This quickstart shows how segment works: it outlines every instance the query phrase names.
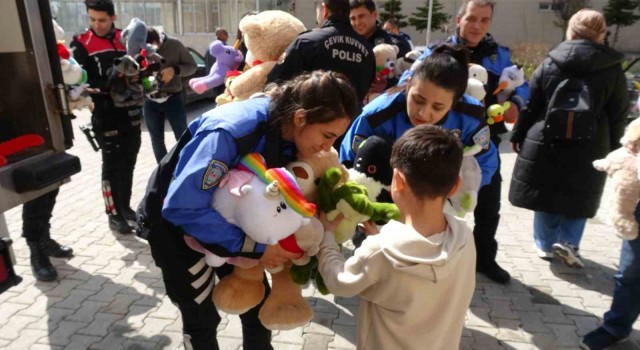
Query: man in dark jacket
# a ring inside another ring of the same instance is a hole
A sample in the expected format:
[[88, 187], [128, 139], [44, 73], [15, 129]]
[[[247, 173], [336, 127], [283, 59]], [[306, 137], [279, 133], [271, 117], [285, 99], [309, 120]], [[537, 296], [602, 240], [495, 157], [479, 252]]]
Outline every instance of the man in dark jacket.
[[[623, 134], [627, 109], [629, 104], [626, 92], [626, 80], [621, 67], [623, 55], [603, 44], [606, 26], [603, 16], [594, 10], [581, 10], [571, 18], [567, 35], [568, 39], [549, 52], [548, 56], [536, 70], [531, 81], [531, 97], [514, 128], [511, 140], [518, 155], [515, 165], [508, 198], [513, 205], [535, 211], [534, 218], [534, 234], [538, 255], [544, 259], [552, 258], [552, 251], [561, 256], [569, 266], [582, 267], [583, 263], [578, 253], [578, 248], [587, 219], [596, 215], [607, 174], [594, 170], [592, 160], [603, 158], [611, 151], [620, 146], [619, 140]], [[580, 79], [586, 84], [590, 93], [590, 108], [597, 116], [592, 127], [595, 131], [592, 139], [576, 140], [548, 141], [543, 135], [546, 113], [550, 99], [559, 83], [570, 77]]]
[[345, 74], [355, 88], [360, 103], [362, 102], [375, 75], [375, 57], [370, 44], [354, 31], [349, 23], [349, 5], [348, 0], [323, 0], [317, 7], [317, 20], [321, 28], [301, 33], [286, 51], [284, 58], [273, 69], [268, 77], [268, 81], [287, 80], [298, 75], [303, 72], [309, 72], [319, 69], [333, 71]]
[[85, 3], [90, 21], [90, 28], [75, 36], [70, 45], [74, 52], [74, 58], [86, 70], [92, 99], [95, 105], [91, 120], [93, 129], [102, 152], [102, 190], [110, 229], [125, 234], [133, 232], [127, 221], [135, 221], [135, 213], [130, 206], [133, 173], [141, 141], [141, 132], [140, 127], [142, 114], [140, 106], [116, 107], [108, 89], [108, 73], [114, 64], [114, 60], [126, 54], [125, 46], [120, 42], [121, 30], [114, 27], [116, 16], [112, 0], [86, 0]]
[[383, 43], [395, 45], [399, 48], [397, 58], [403, 57], [408, 52], [412, 50], [408, 42], [399, 39], [392, 36], [382, 28], [378, 18], [378, 13], [374, 1], [370, 0], [350, 0], [350, 11], [349, 18], [352, 26], [355, 31], [366, 39], [373, 46]]
[[187, 127], [187, 118], [184, 101], [181, 93], [183, 89], [183, 78], [189, 77], [196, 71], [197, 67], [193, 57], [179, 40], [169, 37], [164, 33], [160, 33], [150, 26], [147, 35], [147, 43], [158, 46], [158, 53], [166, 60], [161, 65], [160, 75], [161, 81], [157, 92], [146, 96], [143, 111], [145, 122], [148, 128], [156, 161], [158, 162], [168, 153], [164, 141], [164, 134], [165, 118], [168, 119], [174, 133], [175, 138], [177, 141]]

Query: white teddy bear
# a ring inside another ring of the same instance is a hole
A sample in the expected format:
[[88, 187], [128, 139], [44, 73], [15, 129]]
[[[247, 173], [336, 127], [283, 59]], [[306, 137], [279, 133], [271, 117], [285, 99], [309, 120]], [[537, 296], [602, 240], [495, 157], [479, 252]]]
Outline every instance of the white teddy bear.
[[621, 140], [622, 147], [608, 154], [606, 158], [594, 161], [593, 164], [597, 170], [607, 172], [609, 179], [613, 182], [614, 194], [611, 200], [611, 207], [610, 218], [615, 228], [624, 240], [635, 240], [638, 236], [639, 224], [635, 217], [635, 210], [640, 198], [640, 174], [637, 172], [640, 167], [640, 157], [638, 153], [640, 150], [640, 118], [631, 122], [627, 128], [624, 136]]

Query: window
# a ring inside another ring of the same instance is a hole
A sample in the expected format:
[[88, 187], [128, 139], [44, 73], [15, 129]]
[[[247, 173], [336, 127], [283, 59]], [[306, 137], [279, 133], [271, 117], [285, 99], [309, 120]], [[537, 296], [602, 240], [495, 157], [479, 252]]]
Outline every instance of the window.
[[542, 11], [559, 11], [561, 10], [563, 5], [562, 2], [558, 1], [553, 1], [555, 2], [540, 2], [539, 5], [539, 10]]

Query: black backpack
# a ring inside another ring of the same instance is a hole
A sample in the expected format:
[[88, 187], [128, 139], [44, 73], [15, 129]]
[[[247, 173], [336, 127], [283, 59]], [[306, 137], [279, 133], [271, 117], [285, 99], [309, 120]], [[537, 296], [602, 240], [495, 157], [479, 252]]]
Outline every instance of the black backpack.
[[595, 137], [597, 122], [597, 115], [592, 106], [592, 101], [588, 85], [582, 79], [574, 78], [567, 78], [559, 83], [553, 93], [550, 99], [545, 118], [543, 133], [545, 141], [591, 140]]
[[[165, 230], [174, 231], [180, 228], [163, 219], [161, 212], [164, 200], [167, 194], [179, 157], [181, 151], [185, 146], [193, 137], [188, 127], [180, 138], [177, 143], [161, 160], [156, 168], [151, 175], [148, 182], [145, 194], [138, 207], [136, 214], [136, 219], [138, 226], [136, 230], [136, 235], [141, 238], [148, 240], [152, 232], [160, 230]], [[253, 132], [236, 139], [238, 154], [243, 155], [251, 152], [256, 146], [266, 131], [266, 122], [260, 122]], [[268, 158], [269, 154], [264, 156]]]

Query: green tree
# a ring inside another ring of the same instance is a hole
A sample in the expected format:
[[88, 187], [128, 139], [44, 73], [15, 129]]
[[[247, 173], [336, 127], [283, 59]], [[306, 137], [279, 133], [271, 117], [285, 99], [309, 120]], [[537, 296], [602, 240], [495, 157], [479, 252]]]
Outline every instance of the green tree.
[[[437, 29], [438, 30], [444, 30], [445, 26], [450, 20], [451, 16], [447, 14], [443, 11], [443, 6], [439, 0], [433, 0], [432, 11], [432, 15], [431, 30]], [[427, 29], [428, 23], [429, 0], [425, 0], [425, 6], [420, 7], [416, 8], [417, 12], [412, 13], [411, 17], [409, 18], [409, 22], [411, 26], [415, 27], [420, 33]]]
[[402, 7], [401, 0], [387, 0], [383, 6], [383, 10], [379, 13], [381, 22], [383, 22], [391, 18], [396, 18], [399, 22], [399, 27], [402, 28], [407, 26], [408, 24], [407, 22], [402, 20], [407, 17], [402, 14]]
[[552, 8], [556, 14], [557, 18], [554, 24], [558, 27], [562, 29], [563, 35], [563, 39], [566, 32], [569, 20], [575, 13], [581, 9], [589, 7], [590, 3], [590, 0], [552, 0]]
[[609, 0], [603, 11], [608, 26], [615, 26], [614, 36], [613, 37], [612, 46], [616, 45], [620, 28], [633, 25], [640, 17], [637, 10], [640, 6], [640, 0]]

